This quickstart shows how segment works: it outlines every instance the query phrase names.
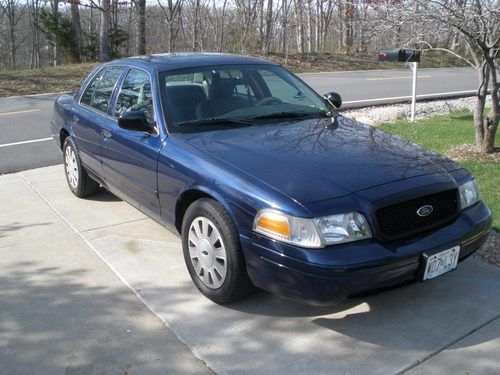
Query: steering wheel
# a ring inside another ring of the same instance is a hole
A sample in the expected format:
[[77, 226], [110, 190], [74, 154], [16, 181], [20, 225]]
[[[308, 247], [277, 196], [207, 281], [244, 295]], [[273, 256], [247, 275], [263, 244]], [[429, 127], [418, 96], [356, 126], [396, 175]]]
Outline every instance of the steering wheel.
[[255, 106], [261, 106], [273, 104], [282, 104], [283, 102], [282, 100], [276, 97], [272, 97], [266, 97], [260, 100], [255, 103]]

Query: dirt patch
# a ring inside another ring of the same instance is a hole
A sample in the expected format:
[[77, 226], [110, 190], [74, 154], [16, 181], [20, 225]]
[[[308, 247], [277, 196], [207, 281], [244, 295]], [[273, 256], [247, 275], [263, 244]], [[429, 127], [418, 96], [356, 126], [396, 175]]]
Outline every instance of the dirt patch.
[[478, 259], [495, 266], [500, 267], [500, 234], [493, 231], [491, 231], [491, 234], [486, 242], [479, 250], [475, 252], [473, 256]]
[[76, 91], [90, 71], [98, 64], [96, 63], [87, 63], [83, 64], [61, 65], [61, 66], [29, 70], [7, 71], [0, 72], [0, 97], [46, 93], [55, 92], [71, 92]]
[[[89, 73], [98, 63], [94, 63], [72, 64], [28, 70], [0, 71], [0, 97], [45, 93], [52, 92], [75, 91]], [[404, 63], [384, 62], [377, 61], [377, 56], [374, 52], [362, 54], [317, 53], [288, 55], [282, 54], [275, 54], [261, 55], [253, 53], [248, 55], [260, 57], [279, 63], [296, 73], [356, 70], [375, 70], [405, 69]], [[425, 54], [422, 58], [421, 67], [447, 67], [464, 66], [463, 62], [448, 54], [434, 52]]]
[[447, 155], [451, 158], [458, 161], [462, 160], [466, 160], [474, 158], [484, 161], [494, 161], [500, 163], [500, 148], [495, 148], [494, 152], [490, 154], [483, 154], [479, 153], [475, 145], [469, 144], [464, 144], [454, 148], [447, 152]]
[[[298, 54], [285, 56], [285, 54], [273, 54], [258, 56], [266, 59], [274, 61], [297, 73], [308, 72], [325, 72], [330, 71], [375, 70], [405, 69], [405, 64], [392, 62], [378, 62], [377, 55], [374, 51], [373, 53], [358, 54], [324, 53]], [[423, 68], [434, 67], [442, 67], [465, 66], [463, 62], [451, 55], [435, 51], [425, 53], [419, 66]]]

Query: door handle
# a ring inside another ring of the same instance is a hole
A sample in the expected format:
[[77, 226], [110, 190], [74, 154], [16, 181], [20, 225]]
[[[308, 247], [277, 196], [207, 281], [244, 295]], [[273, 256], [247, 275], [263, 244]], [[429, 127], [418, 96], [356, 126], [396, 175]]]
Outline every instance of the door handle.
[[109, 131], [105, 130], [101, 130], [101, 135], [105, 138], [111, 138], [112, 136], [112, 135]]

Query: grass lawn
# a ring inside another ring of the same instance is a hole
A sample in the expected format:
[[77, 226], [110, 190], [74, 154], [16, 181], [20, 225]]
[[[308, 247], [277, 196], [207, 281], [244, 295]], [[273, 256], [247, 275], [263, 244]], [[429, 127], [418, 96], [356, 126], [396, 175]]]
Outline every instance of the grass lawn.
[[[391, 124], [384, 124], [379, 127], [384, 130], [401, 135], [419, 144], [445, 155], [453, 148], [465, 144], [470, 144], [474, 142], [474, 134], [472, 114], [466, 110], [458, 111], [446, 116], [442, 116], [410, 123], [404, 120], [399, 120], [395, 123]], [[494, 216], [493, 227], [497, 232], [500, 232], [500, 162], [487, 158], [475, 156], [468, 159], [460, 160], [459, 163], [468, 169], [475, 175], [480, 186], [481, 195], [492, 211]], [[499, 145], [498, 135], [496, 144]]]

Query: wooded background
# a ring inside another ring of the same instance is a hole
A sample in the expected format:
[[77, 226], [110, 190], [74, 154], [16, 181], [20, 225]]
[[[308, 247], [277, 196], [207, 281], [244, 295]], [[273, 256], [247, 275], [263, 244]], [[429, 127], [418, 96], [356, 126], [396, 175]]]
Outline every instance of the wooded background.
[[[338, 0], [147, 0], [72, 0], [68, 1], [50, 0], [0, 0], [0, 69], [22, 69], [66, 63], [109, 60], [117, 57], [149, 53], [184, 51], [209, 51], [239, 53], [279, 54], [344, 53], [370, 53], [382, 47], [419, 47], [413, 37], [425, 26], [405, 17], [400, 22], [392, 16], [402, 9], [410, 15], [422, 11], [416, 1]], [[446, 32], [424, 38], [431, 46], [464, 53], [465, 46], [460, 33], [456, 29], [450, 28]]]
[[[495, 136], [500, 120], [500, 0], [147, 0], [0, 0], [0, 69], [22, 69], [69, 63], [112, 60], [119, 57], [149, 53], [187, 51], [209, 51], [251, 54], [297, 54], [302, 58], [306, 55], [322, 53], [365, 54], [384, 47], [393, 48], [409, 47], [424, 50], [445, 51], [476, 69], [478, 80], [477, 101], [474, 116], [477, 149], [483, 153], [495, 153]], [[486, 97], [491, 96], [491, 109], [486, 111]]]

